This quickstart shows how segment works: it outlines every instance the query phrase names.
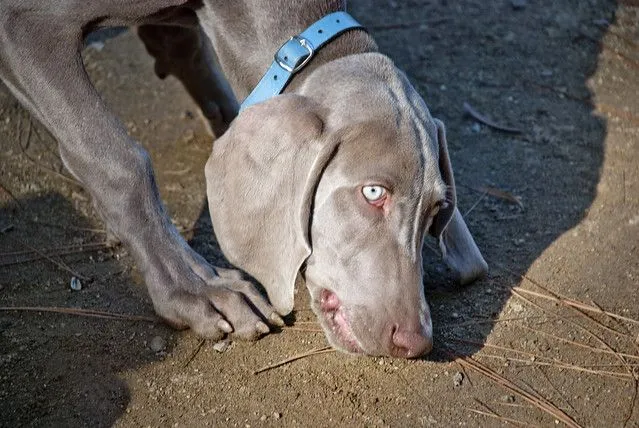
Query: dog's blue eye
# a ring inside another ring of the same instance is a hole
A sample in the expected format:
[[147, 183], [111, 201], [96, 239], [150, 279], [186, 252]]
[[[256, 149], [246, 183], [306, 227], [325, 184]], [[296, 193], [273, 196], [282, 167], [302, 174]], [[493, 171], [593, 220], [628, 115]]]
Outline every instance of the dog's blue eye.
[[370, 186], [362, 186], [362, 192], [363, 196], [370, 202], [378, 201], [383, 198], [386, 194], [386, 190], [384, 187], [376, 185], [372, 185]]

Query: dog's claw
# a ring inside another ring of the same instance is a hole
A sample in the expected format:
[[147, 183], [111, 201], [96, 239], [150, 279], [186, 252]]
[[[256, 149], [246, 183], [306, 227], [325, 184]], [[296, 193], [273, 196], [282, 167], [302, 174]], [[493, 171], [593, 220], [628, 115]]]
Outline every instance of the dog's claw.
[[268, 334], [270, 331], [270, 329], [268, 325], [261, 321], [258, 321], [255, 326], [257, 331], [262, 334]]
[[228, 334], [233, 332], [233, 328], [226, 320], [222, 319], [220, 319], [217, 323], [217, 327], [224, 332]]
[[273, 312], [269, 317], [269, 321], [274, 325], [279, 327], [283, 327], [286, 325], [280, 315], [275, 312]]

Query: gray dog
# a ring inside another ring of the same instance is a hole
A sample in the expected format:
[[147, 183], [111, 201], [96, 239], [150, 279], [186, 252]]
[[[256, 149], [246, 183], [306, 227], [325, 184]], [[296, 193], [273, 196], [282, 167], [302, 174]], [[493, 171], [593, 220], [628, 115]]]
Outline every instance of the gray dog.
[[[237, 99], [244, 99], [257, 85], [283, 43], [331, 13], [345, 10], [345, 1], [243, 0], [0, 0], [0, 76], [13, 93], [58, 139], [63, 163], [86, 186], [111, 231], [131, 249], [148, 287], [156, 312], [176, 328], [190, 327], [200, 336], [216, 339], [228, 334], [252, 340], [267, 332], [292, 310], [295, 280], [305, 279], [316, 313], [332, 346], [353, 353], [415, 357], [431, 351], [433, 330], [423, 288], [422, 246], [425, 232], [438, 238], [444, 259], [465, 284], [484, 274], [488, 268], [456, 207], [455, 187], [442, 123], [432, 118], [423, 100], [389, 58], [378, 53], [374, 41], [361, 27], [344, 28], [319, 50], [302, 37], [286, 45], [302, 51], [302, 61], [288, 66], [286, 55], [275, 61], [291, 80], [284, 94], [256, 102], [238, 114]], [[97, 28], [116, 25], [138, 25], [138, 34], [156, 60], [156, 73], [161, 77], [172, 74], [179, 78], [201, 107], [218, 137], [206, 168], [209, 205], [216, 234], [227, 258], [262, 282], [271, 304], [236, 272], [212, 268], [180, 237], [162, 206], [147, 153], [128, 136], [123, 125], [106, 106], [87, 77], [79, 54], [85, 34]]]

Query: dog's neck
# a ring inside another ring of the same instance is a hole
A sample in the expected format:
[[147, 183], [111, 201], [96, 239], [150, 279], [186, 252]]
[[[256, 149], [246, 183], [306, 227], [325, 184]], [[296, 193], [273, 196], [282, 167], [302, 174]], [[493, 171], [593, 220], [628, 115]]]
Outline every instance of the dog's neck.
[[[197, 12], [206, 33], [212, 41], [221, 67], [239, 100], [244, 99], [256, 85], [273, 60], [273, 56], [280, 46], [292, 36], [300, 33], [314, 22], [329, 13], [345, 9], [345, 1], [314, 1], [274, 0], [268, 2], [268, 8], [261, 2], [247, 2], [205, 1], [203, 5]], [[323, 64], [342, 57], [359, 53], [377, 51], [377, 46], [371, 37], [363, 30], [353, 30], [337, 37], [318, 51], [307, 67], [295, 76], [287, 88], [286, 92], [295, 91], [312, 71]]]

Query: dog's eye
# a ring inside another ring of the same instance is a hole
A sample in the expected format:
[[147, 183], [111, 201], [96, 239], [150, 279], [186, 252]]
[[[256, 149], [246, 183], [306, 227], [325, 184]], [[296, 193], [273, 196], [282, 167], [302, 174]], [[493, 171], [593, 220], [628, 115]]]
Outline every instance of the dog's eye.
[[377, 185], [371, 185], [367, 186], [362, 186], [362, 193], [368, 202], [375, 205], [382, 203], [386, 196], [387, 191], [384, 187]]

